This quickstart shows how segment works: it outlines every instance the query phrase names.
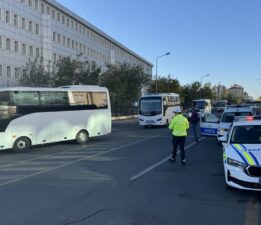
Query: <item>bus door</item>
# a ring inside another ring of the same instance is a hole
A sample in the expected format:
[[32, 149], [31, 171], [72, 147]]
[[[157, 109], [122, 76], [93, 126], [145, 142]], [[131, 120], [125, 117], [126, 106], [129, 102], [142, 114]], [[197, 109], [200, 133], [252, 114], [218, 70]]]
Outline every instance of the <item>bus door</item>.
[[200, 119], [200, 134], [203, 136], [216, 136], [219, 126], [219, 120], [215, 115], [208, 113], [203, 113], [205, 114], [201, 114]]

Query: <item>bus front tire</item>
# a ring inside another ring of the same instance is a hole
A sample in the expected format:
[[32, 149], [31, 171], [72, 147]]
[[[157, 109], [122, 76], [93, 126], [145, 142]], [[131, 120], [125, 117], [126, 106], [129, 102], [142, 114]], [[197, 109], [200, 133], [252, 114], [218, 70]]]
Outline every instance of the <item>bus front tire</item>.
[[17, 153], [19, 152], [23, 152], [29, 150], [31, 147], [31, 142], [29, 138], [25, 137], [19, 137], [15, 142], [13, 147], [13, 151]]
[[89, 140], [89, 135], [87, 131], [86, 130], [82, 130], [78, 132], [76, 136], [76, 142], [79, 144], [86, 144]]

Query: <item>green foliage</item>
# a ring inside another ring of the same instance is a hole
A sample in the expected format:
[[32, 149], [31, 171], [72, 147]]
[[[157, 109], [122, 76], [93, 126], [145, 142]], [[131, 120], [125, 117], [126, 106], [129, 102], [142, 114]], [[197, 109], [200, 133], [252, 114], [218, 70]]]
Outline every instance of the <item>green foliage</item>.
[[94, 61], [90, 62], [89, 61], [85, 61], [85, 62], [80, 63], [79, 68], [79, 72], [75, 77], [75, 84], [81, 84], [92, 85], [96, 85], [99, 83], [101, 72], [101, 67], [98, 67], [96, 63]]
[[142, 86], [148, 82], [150, 78], [149, 74], [145, 74], [140, 66], [136, 66], [126, 63], [118, 65], [108, 65], [107, 68], [108, 68], [106, 72], [102, 74], [101, 79], [101, 85], [106, 87], [109, 89], [111, 100], [112, 111], [117, 114], [123, 113], [124, 114], [129, 114], [130, 112], [131, 104], [135, 101], [137, 101], [140, 96]]
[[74, 79], [77, 67], [79, 66], [77, 61], [73, 60], [69, 57], [67, 57], [58, 61], [58, 63], [54, 66], [56, 66], [57, 72], [54, 74], [53, 79], [54, 86], [62, 86], [71, 85], [74, 83]]
[[192, 104], [193, 100], [202, 98], [206, 99], [210, 99], [213, 100], [214, 96], [214, 95], [211, 89], [211, 85], [212, 84], [208, 83], [203, 87], [202, 88], [200, 82], [193, 82], [192, 84], [188, 84], [182, 87], [181, 96], [183, 107], [188, 108], [192, 106]]
[[[163, 77], [159, 77], [157, 81], [157, 89], [158, 93], [180, 93], [181, 91], [181, 87], [179, 81], [176, 79], [169, 78]], [[151, 83], [150, 87], [148, 88], [148, 92], [151, 93], [155, 93], [156, 91], [156, 82], [154, 79]]]
[[85, 85], [96, 85], [98, 84], [101, 72], [101, 68], [97, 66], [97, 65], [93, 60], [92, 62], [86, 61], [83, 62], [79, 61], [70, 59], [72, 58], [67, 57], [62, 59], [56, 64], [57, 73], [55, 73], [53, 77], [54, 81], [54, 85], [56, 86], [73, 85], [71, 84], [78, 85], [78, 84]]
[[37, 63], [36, 59], [34, 62], [28, 62], [25, 69], [26, 71], [26, 73], [21, 76], [18, 82], [18, 84], [21, 86], [36, 87], [48, 87], [52, 86], [51, 74], [49, 72], [45, 71], [42, 65], [37, 64]]

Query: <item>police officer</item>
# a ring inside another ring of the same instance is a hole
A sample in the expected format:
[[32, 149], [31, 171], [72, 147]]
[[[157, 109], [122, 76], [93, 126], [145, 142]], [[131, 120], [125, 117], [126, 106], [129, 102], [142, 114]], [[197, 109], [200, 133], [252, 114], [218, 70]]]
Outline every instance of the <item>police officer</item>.
[[179, 108], [174, 109], [175, 117], [173, 117], [169, 125], [169, 129], [172, 130], [173, 140], [172, 139], [173, 150], [172, 157], [168, 160], [171, 162], [175, 162], [176, 159], [177, 149], [179, 145], [181, 157], [181, 162], [185, 167], [185, 151], [184, 149], [185, 141], [187, 134], [187, 130], [189, 127], [188, 119], [181, 114], [181, 109]]

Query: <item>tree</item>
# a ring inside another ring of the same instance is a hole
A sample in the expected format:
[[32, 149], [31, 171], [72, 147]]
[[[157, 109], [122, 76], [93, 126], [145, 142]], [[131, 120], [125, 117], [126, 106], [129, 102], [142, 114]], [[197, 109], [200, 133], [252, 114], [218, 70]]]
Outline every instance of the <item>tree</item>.
[[99, 81], [101, 73], [101, 67], [97, 66], [97, 65], [94, 61], [90, 62], [88, 61], [84, 61], [84, 62], [72, 59], [68, 57], [62, 59], [55, 65], [57, 72], [53, 75], [54, 85], [58, 86], [71, 85], [73, 84], [76, 85], [80, 84], [85, 85], [97, 85]]
[[229, 93], [226, 98], [228, 102], [228, 104], [237, 104], [237, 98], [233, 95]]
[[79, 65], [79, 73], [75, 78], [75, 84], [81, 84], [96, 85], [98, 84], [100, 79], [101, 73], [101, 67], [98, 67], [96, 63], [94, 61], [90, 62], [88, 61], [84, 61], [86, 62], [81, 62]]
[[57, 71], [53, 76], [53, 80], [54, 86], [63, 86], [70, 85], [74, 84], [77, 71], [76, 69], [79, 67], [79, 62], [76, 61], [71, 59], [70, 57], [66, 57], [62, 59], [58, 61], [58, 62], [55, 66], [57, 70]]
[[[180, 93], [181, 91], [181, 87], [179, 81], [176, 79], [169, 78], [163, 77], [159, 77], [157, 81], [157, 87], [158, 93]], [[156, 84], [155, 80], [153, 80], [148, 90], [149, 93], [155, 93], [156, 88]]]
[[141, 94], [141, 90], [142, 86], [148, 82], [150, 78], [150, 76], [144, 73], [142, 67], [133, 65], [126, 63], [118, 65], [107, 65], [108, 70], [104, 72], [101, 77], [101, 84], [109, 89], [111, 101], [112, 111], [116, 114], [129, 114], [130, 112], [131, 106], [134, 101], [137, 101]]
[[25, 69], [25, 73], [23, 73], [18, 82], [20, 86], [37, 87], [48, 87], [52, 86], [52, 83], [51, 76], [50, 72], [45, 71], [42, 65], [37, 63], [37, 60], [36, 60], [32, 62], [28, 62]]

